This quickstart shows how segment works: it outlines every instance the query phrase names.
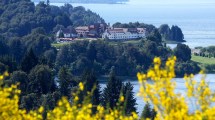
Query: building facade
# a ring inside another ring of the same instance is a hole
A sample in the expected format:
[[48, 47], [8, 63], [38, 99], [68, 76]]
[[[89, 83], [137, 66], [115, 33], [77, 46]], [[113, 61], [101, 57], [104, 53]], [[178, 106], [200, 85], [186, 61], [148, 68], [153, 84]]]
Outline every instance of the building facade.
[[76, 38], [77, 36], [77, 35], [76, 31], [72, 29], [64, 28], [65, 29], [61, 29], [56, 33], [56, 37], [59, 38]]
[[107, 30], [103, 33], [102, 38], [108, 38], [110, 40], [125, 40], [145, 38], [145, 36], [146, 30], [143, 28], [108, 28], [110, 29], [105, 29]]

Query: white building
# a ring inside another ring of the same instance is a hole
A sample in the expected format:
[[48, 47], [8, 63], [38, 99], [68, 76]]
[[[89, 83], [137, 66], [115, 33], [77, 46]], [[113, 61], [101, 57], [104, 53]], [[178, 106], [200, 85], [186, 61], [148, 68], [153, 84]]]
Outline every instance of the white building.
[[77, 34], [75, 30], [70, 29], [66, 28], [67, 29], [61, 29], [56, 33], [56, 37], [59, 38], [61, 37], [60, 34], [63, 33], [63, 37], [66, 38], [76, 38], [77, 36]]
[[144, 38], [145, 36], [145, 32], [147, 31], [143, 28], [114, 28], [112, 29], [108, 29], [103, 33], [102, 38], [107, 38], [111, 40], [126, 40], [135, 39]]

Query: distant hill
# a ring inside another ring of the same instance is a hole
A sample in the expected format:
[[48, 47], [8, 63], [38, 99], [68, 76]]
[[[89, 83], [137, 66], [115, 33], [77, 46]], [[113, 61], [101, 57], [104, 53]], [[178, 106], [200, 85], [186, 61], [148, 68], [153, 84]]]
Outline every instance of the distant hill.
[[[105, 4], [111, 4], [124, 3], [130, 1], [128, 0], [50, 0], [51, 3], [102, 3], [100, 4], [105, 3], [103, 4], [107, 3]], [[34, 2], [47, 1], [45, 0], [31, 0]]]
[[24, 36], [28, 34], [32, 31], [32, 29], [39, 27], [43, 27], [45, 29], [46, 33], [52, 33], [54, 28], [58, 28], [56, 27], [61, 26], [67, 27], [70, 26], [74, 27], [88, 25], [98, 23], [105, 23], [104, 19], [103, 19], [97, 14], [80, 6], [78, 7], [73, 7], [73, 6], [69, 4], [64, 4], [66, 5], [60, 7], [52, 5], [46, 5], [48, 4], [42, 2], [36, 5], [32, 2], [29, 0], [6, 0], [2, 2], [0, 2], [0, 36], [9, 37], [20, 37]]

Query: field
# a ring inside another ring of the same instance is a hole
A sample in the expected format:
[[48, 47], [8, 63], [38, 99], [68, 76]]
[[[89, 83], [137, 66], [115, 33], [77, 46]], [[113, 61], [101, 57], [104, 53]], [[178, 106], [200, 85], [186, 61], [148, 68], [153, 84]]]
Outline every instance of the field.
[[198, 56], [192, 55], [192, 59], [191, 60], [201, 64], [215, 64], [215, 58], [211, 58]]
[[71, 43], [52, 43], [52, 46], [57, 48], [58, 49], [63, 46]]

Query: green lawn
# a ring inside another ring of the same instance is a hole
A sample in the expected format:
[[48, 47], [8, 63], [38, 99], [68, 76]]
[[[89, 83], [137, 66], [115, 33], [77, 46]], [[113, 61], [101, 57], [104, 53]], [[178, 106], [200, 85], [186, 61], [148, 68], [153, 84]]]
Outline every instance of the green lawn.
[[59, 48], [65, 45], [69, 44], [71, 43], [52, 43], [51, 45], [54, 47]]
[[203, 64], [215, 64], [215, 58], [211, 58], [198, 56], [192, 55], [192, 59], [190, 60]]
[[129, 40], [127, 41], [122, 42], [124, 43], [137, 44], [138, 44], [142, 41], [140, 40]]

